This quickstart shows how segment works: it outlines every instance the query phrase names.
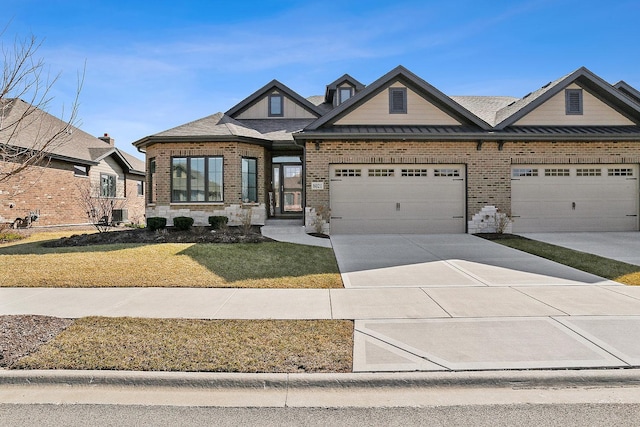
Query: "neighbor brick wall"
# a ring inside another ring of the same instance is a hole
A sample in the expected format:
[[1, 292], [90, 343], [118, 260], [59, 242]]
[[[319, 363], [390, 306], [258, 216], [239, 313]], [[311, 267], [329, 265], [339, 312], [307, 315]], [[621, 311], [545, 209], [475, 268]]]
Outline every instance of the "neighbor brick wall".
[[[156, 200], [147, 207], [147, 216], [153, 216], [158, 207], [170, 206], [172, 211], [180, 210], [183, 214], [190, 211], [201, 212], [223, 211], [226, 206], [241, 204], [241, 157], [257, 158], [258, 174], [258, 205], [265, 205], [265, 149], [261, 146], [237, 142], [206, 142], [186, 143], [158, 143], [148, 146], [146, 150], [147, 165], [150, 158], [156, 158], [156, 171], [155, 176]], [[171, 203], [171, 157], [200, 157], [202, 156], [223, 156], [223, 181], [224, 191], [222, 203]], [[150, 188], [148, 179], [146, 188]]]
[[[505, 142], [501, 151], [496, 142], [484, 142], [478, 151], [476, 141], [462, 142], [435, 142], [359, 141], [322, 141], [319, 150], [315, 150], [315, 143], [307, 142], [306, 183], [307, 207], [316, 208], [323, 206], [329, 209], [329, 165], [337, 163], [407, 163], [465, 164], [467, 171], [467, 219], [480, 210], [483, 206], [493, 205], [505, 212], [509, 212], [511, 204], [511, 165], [523, 163], [535, 164], [572, 163], [595, 164], [615, 163], [640, 164], [640, 142]], [[324, 182], [324, 190], [311, 190], [311, 182]]]

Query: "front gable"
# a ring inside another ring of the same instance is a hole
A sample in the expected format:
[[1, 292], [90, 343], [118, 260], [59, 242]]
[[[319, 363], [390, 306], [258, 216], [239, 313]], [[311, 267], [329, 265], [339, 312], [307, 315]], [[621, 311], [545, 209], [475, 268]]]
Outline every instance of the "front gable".
[[[453, 117], [431, 102], [412, 88], [400, 81], [396, 81], [388, 86], [382, 88], [380, 92], [335, 122], [334, 125], [462, 125], [461, 121]], [[403, 90], [406, 94], [406, 109], [400, 113], [394, 113], [391, 105], [393, 93], [398, 93], [403, 96], [401, 91], [392, 92], [391, 88]]]
[[273, 80], [229, 110], [225, 114], [234, 119], [316, 119], [322, 114], [317, 107], [280, 82]]

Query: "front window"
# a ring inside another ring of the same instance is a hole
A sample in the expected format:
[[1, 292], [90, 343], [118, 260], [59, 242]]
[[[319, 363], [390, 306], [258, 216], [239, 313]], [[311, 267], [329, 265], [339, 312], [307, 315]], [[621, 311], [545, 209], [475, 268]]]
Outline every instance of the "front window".
[[105, 197], [112, 198], [116, 197], [116, 175], [102, 174], [101, 173], [100, 178], [101, 185], [100, 186], [100, 193], [101, 197]]
[[223, 157], [176, 157], [172, 159], [171, 171], [172, 169], [171, 194], [171, 198], [172, 202], [223, 202]]
[[246, 203], [258, 203], [257, 188], [257, 159], [253, 158], [242, 158], [242, 201]]
[[268, 113], [269, 117], [283, 117], [283, 96], [278, 94], [273, 94], [269, 96], [269, 111]]
[[137, 184], [137, 195], [139, 196], [143, 196], [144, 194], [144, 182], [142, 181], [138, 181]]

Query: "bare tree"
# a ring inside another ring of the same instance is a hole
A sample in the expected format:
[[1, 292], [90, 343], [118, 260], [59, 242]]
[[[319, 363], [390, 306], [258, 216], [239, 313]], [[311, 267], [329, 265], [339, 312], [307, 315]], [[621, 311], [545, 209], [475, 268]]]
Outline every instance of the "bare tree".
[[116, 197], [115, 190], [115, 182], [110, 189], [110, 183], [103, 183], [97, 180], [89, 182], [85, 182], [78, 184], [78, 192], [79, 194], [78, 201], [80, 205], [85, 211], [89, 220], [96, 228], [100, 233], [110, 231], [112, 226], [116, 220], [114, 217], [114, 211], [122, 209], [126, 206], [126, 200], [122, 197]]
[[52, 87], [59, 79], [59, 74], [53, 77], [49, 75], [43, 59], [36, 56], [42, 43], [33, 35], [23, 39], [16, 37], [9, 46], [5, 41], [6, 27], [0, 30], [0, 48], [4, 62], [0, 84], [0, 183], [16, 175], [33, 165], [46, 165], [52, 153], [69, 140], [77, 119], [78, 100], [83, 80], [84, 72], [78, 74], [78, 84], [73, 103], [65, 120], [63, 110], [61, 120], [49, 120], [47, 112], [53, 98], [51, 94]]

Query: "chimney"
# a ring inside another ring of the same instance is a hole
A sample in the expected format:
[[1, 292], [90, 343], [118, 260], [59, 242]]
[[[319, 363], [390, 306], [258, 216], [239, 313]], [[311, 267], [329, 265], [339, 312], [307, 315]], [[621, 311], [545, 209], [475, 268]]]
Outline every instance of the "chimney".
[[103, 137], [99, 137], [97, 138], [105, 142], [111, 146], [115, 146], [115, 140], [108, 135], [108, 133], [104, 133], [104, 135]]

